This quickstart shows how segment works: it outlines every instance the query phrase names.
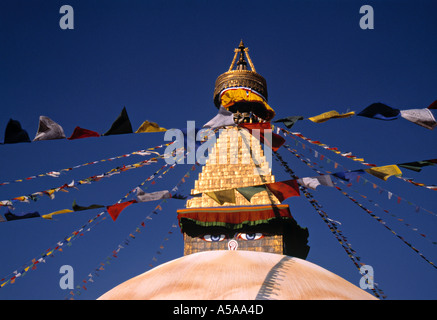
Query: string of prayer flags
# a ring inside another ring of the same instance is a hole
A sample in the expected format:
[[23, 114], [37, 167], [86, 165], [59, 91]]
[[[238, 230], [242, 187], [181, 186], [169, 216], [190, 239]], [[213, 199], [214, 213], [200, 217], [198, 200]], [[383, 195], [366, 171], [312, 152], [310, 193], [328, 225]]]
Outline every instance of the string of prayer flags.
[[390, 177], [393, 176], [398, 176], [402, 175], [402, 173], [398, 166], [394, 165], [388, 165], [386, 166], [374, 167], [367, 169], [365, 169], [366, 172], [376, 177], [385, 181]]
[[[88, 279], [83, 281], [83, 283], [94, 283], [94, 276], [99, 276], [100, 272], [105, 270], [105, 266], [110, 264], [113, 258], [118, 258], [118, 255], [122, 249], [129, 245], [130, 242], [137, 239], [135, 235], [140, 232], [140, 230], [146, 226], [146, 222], [152, 220], [152, 216], [159, 213], [157, 211], [162, 209], [160, 203], [142, 222], [136, 227], [134, 231], [129, 234], [122, 243], [118, 245], [116, 249], [112, 251], [110, 255], [94, 269], [94, 272], [88, 274]], [[71, 300], [75, 296], [80, 294], [80, 290], [87, 290], [85, 286], [78, 286], [76, 291], [70, 291], [69, 293]], [[189, 170], [184, 176], [174, 187], [171, 191], [177, 190], [186, 181], [185, 177], [189, 177]], [[177, 225], [173, 223], [171, 229], [168, 232], [169, 235], [173, 233], [172, 229], [177, 227]], [[199, 164], [197, 163], [191, 167], [190, 171], [194, 171]], [[156, 255], [151, 259], [156, 262], [157, 260]], [[163, 244], [162, 242], [159, 248], [162, 250], [163, 248]], [[166, 199], [162, 199], [161, 203], [165, 203]], [[156, 254], [160, 254], [162, 252], [157, 250]], [[168, 241], [168, 237], [165, 237], [164, 241]], [[154, 267], [151, 264], [150, 267]]]
[[342, 114], [341, 114], [334, 110], [319, 114], [321, 115], [319, 115], [308, 118], [310, 120], [313, 122], [318, 123], [322, 123], [327, 121], [331, 119], [340, 118], [347, 118], [352, 116], [355, 115], [355, 112], [353, 111]]
[[[260, 140], [260, 142], [270, 147], [273, 151], [277, 151], [285, 142], [284, 138], [277, 134], [272, 132], [271, 125], [268, 121], [263, 123], [240, 123], [239, 126], [247, 130], [253, 135]], [[269, 134], [270, 132], [272, 138], [269, 142], [270, 139], [266, 139], [265, 134]], [[255, 132], [254, 130], [260, 130]], [[257, 136], [259, 132], [259, 137]]]
[[[361, 181], [365, 184], [372, 185], [374, 189], [379, 189], [379, 193], [381, 194], [385, 192], [388, 196], [388, 199], [396, 198], [398, 203], [402, 200], [408, 204], [414, 207], [416, 212], [424, 211], [432, 215], [437, 216], [437, 214], [433, 212], [399, 196], [394, 194], [391, 192], [368, 180], [360, 175], [356, 175], [348, 176], [350, 179], [341, 179], [342, 174], [340, 171], [336, 174], [338, 175], [332, 174], [329, 175], [335, 176], [341, 180], [337, 181], [343, 182], [342, 180], [348, 181], [348, 187], [352, 186], [352, 181]], [[323, 173], [314, 168], [313, 164], [317, 164], [309, 159], [308, 159], [297, 153], [297, 151], [286, 146], [288, 151], [289, 151], [294, 155], [300, 160], [317, 172], [318, 174], [323, 175]], [[433, 190], [437, 190], [437, 186], [425, 186], [428, 188]], [[325, 157], [328, 162], [334, 162], [330, 158]], [[407, 178], [399, 177], [403, 180]], [[364, 174], [366, 172], [360, 171]], [[417, 184], [413, 182], [407, 181], [415, 184]], [[350, 170], [345, 172], [351, 172]], [[323, 159], [320, 157], [321, 161]]]
[[[420, 236], [424, 238], [430, 242], [434, 245], [437, 245], [437, 241], [433, 241], [428, 238], [424, 233], [420, 232], [418, 228], [406, 222], [404, 218], [399, 218], [399, 217], [383, 207], [375, 201], [371, 199], [367, 196], [362, 195], [361, 193], [356, 190], [352, 188], [351, 190], [358, 194], [361, 198], [363, 198], [371, 204], [383, 211], [385, 213], [393, 217], [398, 221], [407, 227], [411, 230], [418, 233]], [[337, 180], [343, 184], [346, 184], [343, 180]], [[416, 212], [418, 208], [416, 208]], [[350, 187], [350, 185], [347, 186]]]
[[23, 277], [25, 275], [30, 271], [37, 269], [37, 265], [42, 262], [46, 262], [45, 258], [49, 256], [52, 257], [54, 256], [55, 252], [63, 252], [63, 246], [71, 246], [73, 241], [79, 236], [83, 236], [85, 232], [89, 232], [90, 230], [101, 222], [105, 220], [105, 216], [101, 220], [97, 220], [103, 215], [103, 211], [96, 216], [88, 221], [82, 226], [78, 229], [74, 231], [69, 235], [63, 238], [63, 240], [57, 242], [53, 247], [46, 250], [38, 257], [31, 259], [20, 268], [15, 270], [4, 277], [0, 278], [0, 288], [1, 288], [8, 284], [13, 284], [17, 278]]
[[[9, 181], [0, 183], [0, 186], [9, 184], [14, 183], [22, 182], [42, 177], [47, 176], [56, 177], [54, 178], [60, 177], [61, 173], [71, 171], [78, 168], [85, 166], [92, 165], [102, 162], [112, 161], [117, 159], [129, 157], [132, 155], [137, 155], [144, 156], [148, 155], [155, 154], [161, 157], [161, 154], [153, 150], [169, 146], [171, 144], [175, 142], [169, 142], [171, 143], [137, 151], [131, 153], [100, 160], [90, 162], [78, 165], [68, 168], [61, 169], [57, 171], [52, 171], [45, 173], [32, 176], [26, 178]], [[163, 157], [165, 158], [166, 156], [164, 153]]]
[[[281, 129], [284, 134], [289, 136], [293, 138], [297, 143], [301, 143], [301, 147], [305, 149], [305, 145], [301, 142], [295, 139], [294, 137], [298, 137], [308, 142], [322, 147], [327, 150], [329, 150], [343, 157], [349, 158], [355, 161], [359, 161], [363, 165], [370, 167], [377, 167], [377, 165], [365, 162], [363, 158], [357, 158], [357, 157], [341, 151], [335, 147], [331, 147], [317, 140], [313, 140], [306, 137], [301, 134], [302, 133], [291, 132], [282, 128]], [[431, 186], [421, 183], [415, 182], [411, 179], [405, 178], [398, 175], [394, 175], [395, 177], [400, 179], [406, 182], [408, 182], [416, 186], [422, 187], [426, 188], [430, 190], [437, 190], [437, 186]], [[338, 163], [334, 161], [335, 167], [337, 167]], [[333, 161], [331, 159], [327, 158], [329, 161]], [[322, 154], [320, 158], [324, 157]]]
[[[222, 205], [226, 202], [231, 203], [235, 203], [235, 189], [245, 198], [250, 202], [252, 197], [256, 194], [263, 191], [271, 191], [278, 199], [281, 202], [285, 201], [287, 198], [295, 196], [300, 196], [299, 188], [299, 184], [314, 189], [319, 185], [334, 187], [330, 175], [323, 175], [323, 176], [299, 178], [271, 183], [222, 190], [206, 192], [205, 194], [209, 196], [219, 204]], [[194, 197], [203, 195], [201, 194], [203, 193], [190, 195]]]
[[437, 191], [437, 186], [435, 185], [427, 185], [423, 183], [419, 183], [412, 180], [414, 179], [402, 177], [400, 176], [395, 176], [398, 178], [404, 181], [412, 184], [416, 186], [427, 188], [427, 189]]
[[136, 131], [135, 133], [157, 132], [162, 132], [167, 131], [167, 129], [159, 126], [158, 124], [154, 122], [150, 122], [147, 120], [146, 119]]
[[[351, 152], [344, 152], [340, 151], [337, 147], [331, 147], [325, 144], [318, 140], [313, 140], [308, 138], [297, 132], [291, 132], [282, 128], [280, 128], [283, 132], [284, 135], [287, 135], [295, 139], [296, 143], [299, 141], [294, 138], [296, 136], [310, 143], [321, 147], [325, 149], [335, 153], [341, 156], [361, 163], [364, 165], [374, 167], [372, 166], [377, 166], [374, 164], [368, 163], [362, 158], [354, 155], [353, 156]], [[301, 143], [302, 147], [305, 148], [305, 144]]]
[[[173, 223], [170, 228], [167, 232], [167, 234], [162, 241], [159, 247], [159, 250], [156, 251], [156, 255], [161, 255], [164, 248], [164, 243], [169, 240], [169, 235], [173, 234], [173, 229], [177, 228], [179, 226], [175, 223]], [[156, 256], [153, 256], [151, 260], [154, 262], [157, 262], [157, 260]], [[154, 264], [150, 262], [149, 267], [153, 268]]]
[[100, 134], [97, 132], [79, 127], [80, 126], [76, 126], [72, 134], [69, 138], [66, 139], [71, 140], [73, 140], [85, 138], [94, 137], [100, 137]]
[[400, 114], [400, 110], [395, 108], [390, 107], [382, 103], [373, 103], [357, 114], [357, 116], [359, 116], [388, 121], [394, 120], [398, 118]]
[[279, 119], [273, 122], [276, 123], [278, 123], [282, 122], [289, 130], [297, 121], [302, 120], [305, 118], [302, 116], [290, 116], [288, 117]]
[[388, 226], [386, 222], [383, 219], [376, 215], [370, 210], [365, 207], [355, 199], [345, 192], [340, 188], [337, 185], [336, 189], [338, 190], [344, 195], [357, 205], [363, 210], [380, 223], [388, 230], [409, 247], [423, 259], [435, 268], [437, 269], [437, 265], [424, 256], [421, 252], [404, 239], [405, 238], [396, 233], [392, 228]]
[[[91, 219], [86, 222], [82, 227], [77, 230], [73, 231], [70, 235], [66, 236], [63, 240], [57, 242], [54, 249], [49, 249], [41, 255], [40, 259], [33, 258], [31, 263], [20, 272], [23, 276], [27, 271], [36, 269], [36, 264], [40, 261], [50, 253], [50, 256], [53, 256], [53, 252], [56, 251], [63, 252], [62, 248], [64, 245], [71, 246], [72, 242], [79, 236], [84, 235], [84, 232], [89, 232], [94, 227], [100, 223], [106, 220], [106, 216], [102, 216], [108, 211], [102, 211]], [[0, 278], [0, 288], [6, 285], [11, 282], [11, 279], [15, 279], [15, 276], [18, 271], [16, 270], [6, 277]], [[73, 212], [74, 211], [67, 209], [63, 209], [50, 214], [45, 218], [51, 219], [53, 214], [58, 214], [62, 213]], [[157, 172], [167, 166], [167, 163], [153, 175], [139, 185], [143, 185], [146, 181], [149, 181], [155, 177]], [[179, 182], [173, 189], [177, 189], [183, 182]], [[131, 193], [129, 192], [125, 197], [120, 199], [119, 202], [120, 203]], [[196, 165], [193, 165], [190, 170], [192, 171], [196, 169]], [[150, 220], [150, 215], [145, 218]], [[144, 228], [144, 220], [141, 224]], [[175, 164], [171, 167], [173, 167], [177, 164]], [[12, 278], [10, 277], [12, 274]]]
[[9, 144], [25, 142], [30, 142], [30, 139], [27, 132], [21, 126], [20, 122], [16, 120], [10, 119], [6, 127], [4, 139], [4, 144]]
[[[361, 262], [361, 259], [343, 234], [341, 230], [338, 229], [336, 224], [340, 224], [339, 222], [332, 219], [328, 217], [327, 213], [323, 210], [320, 204], [313, 196], [306, 187], [302, 186], [301, 185], [300, 189], [310, 204], [315, 210], [319, 215], [328, 227], [349, 258], [358, 269], [360, 269], [362, 265], [365, 265], [365, 263]], [[275, 158], [292, 178], [297, 180], [298, 178], [293, 171], [283, 159], [278, 152], [274, 152]], [[375, 282], [373, 290], [371, 289], [375, 296], [385, 298], [386, 296]]]
[[234, 126], [236, 125], [234, 121], [234, 114], [230, 111], [226, 110], [223, 106], [220, 106], [218, 113], [218, 114], [204, 125], [203, 128], [211, 128], [211, 129], [220, 127], [229, 126]]
[[117, 118], [113, 123], [110, 128], [107, 132], [102, 135], [104, 136], [113, 135], [124, 134], [133, 133], [132, 126], [127, 113], [126, 108], [124, 106], [120, 114]]
[[32, 141], [50, 140], [61, 139], [65, 139], [66, 137], [64, 133], [64, 131], [62, 127], [51, 119], [45, 116], [40, 116], [39, 121], [38, 129], [35, 137]]
[[[165, 158], [165, 154], [160, 156], [129, 165], [123, 165], [122, 167], [118, 167], [114, 168], [107, 172], [102, 174], [89, 177], [78, 181], [77, 185], [88, 184], [92, 182], [97, 182], [104, 178], [108, 178], [116, 174], [127, 171], [132, 169], [139, 168], [145, 165], [156, 162], [158, 158]], [[55, 196], [54, 193], [61, 191], [69, 192], [65, 189], [75, 188], [77, 189], [75, 182], [74, 181], [69, 184], [65, 184], [59, 187], [46, 190], [34, 193], [30, 195], [16, 197], [10, 200], [14, 201], [27, 202], [30, 200], [36, 201], [40, 196], [48, 195], [53, 200]], [[0, 207], [4, 204], [6, 200], [0, 202]]]

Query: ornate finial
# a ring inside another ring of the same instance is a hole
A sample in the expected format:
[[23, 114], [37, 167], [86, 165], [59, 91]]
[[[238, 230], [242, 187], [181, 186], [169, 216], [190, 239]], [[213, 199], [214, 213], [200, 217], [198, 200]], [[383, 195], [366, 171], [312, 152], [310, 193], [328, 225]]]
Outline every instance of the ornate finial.
[[241, 39], [239, 46], [236, 50], [237, 52], [239, 49], [240, 55], [239, 60], [237, 63], [237, 70], [247, 70], [247, 64], [245, 58], [245, 49], [246, 49], [242, 40]]
[[[249, 49], [244, 45], [243, 40], [241, 40], [238, 47], [234, 49], [234, 57], [228, 71], [220, 75], [216, 80], [214, 94], [214, 102], [218, 109], [220, 105], [220, 93], [225, 89], [235, 87], [243, 87], [251, 89], [259, 94], [267, 101], [267, 87], [266, 80], [261, 75], [257, 73], [249, 55]], [[248, 62], [251, 70], [248, 70], [247, 63]], [[237, 60], [238, 55], [240, 55], [238, 61]], [[236, 65], [234, 70], [235, 63]]]

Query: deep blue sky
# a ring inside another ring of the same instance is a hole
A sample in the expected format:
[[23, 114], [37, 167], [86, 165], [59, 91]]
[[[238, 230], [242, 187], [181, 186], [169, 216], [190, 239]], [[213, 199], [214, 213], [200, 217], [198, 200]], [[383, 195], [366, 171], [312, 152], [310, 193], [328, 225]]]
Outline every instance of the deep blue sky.
[[[436, 3], [432, 1], [97, 1], [2, 1], [0, 5], [0, 142], [9, 118], [20, 121], [33, 140], [40, 115], [48, 116], [62, 126], [69, 137], [77, 125], [104, 134], [125, 105], [135, 131], [147, 119], [167, 128], [184, 128], [188, 119], [201, 126], [217, 113], [212, 97], [216, 77], [227, 70], [241, 38], [248, 47], [257, 71], [267, 79], [270, 103], [279, 117], [292, 115], [313, 116], [329, 110], [360, 111], [373, 102], [381, 102], [400, 109], [424, 108], [437, 99], [437, 36]], [[437, 299], [437, 271], [381, 225], [334, 189], [320, 187], [314, 194], [331, 218], [342, 222], [340, 228], [364, 262], [373, 266], [377, 283], [390, 299]], [[300, 121], [292, 130], [380, 165], [436, 158], [436, 133], [402, 119], [390, 122], [355, 117], [347, 119], [335, 119], [322, 124]], [[129, 206], [116, 222], [107, 219], [23, 278], [0, 289], [0, 299], [63, 299], [68, 293], [59, 287], [59, 267], [70, 264], [75, 270], [75, 284], [80, 284], [136, 227], [155, 207], [156, 203]], [[0, 178], [3, 182], [132, 152], [164, 143], [161, 133], [101, 137], [72, 141], [62, 140], [0, 146]], [[100, 212], [95, 210], [59, 216], [55, 220], [33, 219], [0, 223], [0, 278], [7, 275], [61, 240]], [[137, 237], [77, 299], [94, 299], [118, 284], [145, 271], [176, 218], [176, 209], [185, 206], [182, 200], [170, 200]], [[74, 199], [81, 205], [114, 203], [160, 167], [161, 162], [112, 177], [67, 193], [57, 193], [54, 201], [45, 198], [33, 203], [17, 205], [17, 211], [38, 211], [43, 214], [70, 207]], [[307, 259], [359, 285], [360, 275], [323, 222], [304, 197], [286, 199], [293, 215], [302, 226], [309, 228], [311, 249]], [[0, 187], [0, 200], [43, 190], [143, 160], [139, 155], [78, 169], [57, 179], [48, 177]], [[437, 217], [423, 212], [416, 213], [411, 205], [389, 201], [367, 185], [357, 184], [355, 188], [425, 234], [432, 240], [437, 239]], [[417, 187], [394, 178], [384, 182], [367, 175], [368, 179], [405, 199], [437, 213], [436, 192]], [[436, 247], [361, 197], [360, 202], [386, 221], [388, 225], [432, 261], [437, 262]], [[160, 263], [182, 256], [183, 240], [178, 228], [157, 257]], [[149, 191], [171, 189], [190, 167], [181, 165], [149, 187]], [[359, 8], [364, 4], [372, 5], [375, 13], [375, 30], [361, 30]], [[74, 30], [61, 30], [59, 9], [64, 3], [74, 7]], [[436, 167], [426, 167], [419, 173], [404, 171], [404, 175], [428, 184], [437, 184]], [[279, 151], [300, 177], [317, 175], [284, 149]], [[360, 164], [316, 148], [320, 152], [350, 169], [362, 169]], [[278, 180], [289, 179], [275, 161], [272, 169]], [[197, 177], [197, 171], [183, 188], [188, 193]], [[331, 164], [321, 162], [327, 170], [335, 171]]]

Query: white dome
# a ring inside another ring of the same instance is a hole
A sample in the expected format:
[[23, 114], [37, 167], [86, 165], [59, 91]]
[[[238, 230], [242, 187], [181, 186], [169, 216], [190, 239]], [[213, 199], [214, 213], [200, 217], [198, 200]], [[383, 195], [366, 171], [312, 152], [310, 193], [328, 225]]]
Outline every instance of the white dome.
[[124, 282], [101, 296], [98, 300], [145, 300], [154, 299], [177, 300], [243, 300], [266, 299], [292, 300], [327, 299], [351, 299], [355, 300], [376, 299], [375, 297], [333, 273], [310, 262], [297, 258], [272, 253], [248, 251], [231, 251], [221, 250], [195, 253], [165, 263], [151, 270]]

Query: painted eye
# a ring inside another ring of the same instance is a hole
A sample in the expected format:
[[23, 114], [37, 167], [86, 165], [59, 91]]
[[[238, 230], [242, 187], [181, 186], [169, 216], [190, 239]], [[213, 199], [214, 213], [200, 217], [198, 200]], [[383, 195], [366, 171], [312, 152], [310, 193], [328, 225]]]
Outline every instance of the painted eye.
[[204, 235], [202, 239], [209, 242], [218, 242], [222, 241], [227, 237], [223, 234], [219, 234], [221, 235]]
[[236, 238], [240, 239], [247, 240], [247, 241], [256, 240], [263, 238], [265, 236], [261, 233], [239, 233], [238, 237]]

